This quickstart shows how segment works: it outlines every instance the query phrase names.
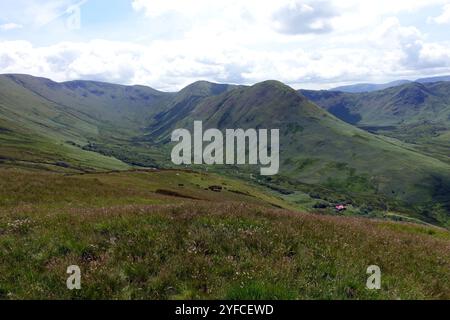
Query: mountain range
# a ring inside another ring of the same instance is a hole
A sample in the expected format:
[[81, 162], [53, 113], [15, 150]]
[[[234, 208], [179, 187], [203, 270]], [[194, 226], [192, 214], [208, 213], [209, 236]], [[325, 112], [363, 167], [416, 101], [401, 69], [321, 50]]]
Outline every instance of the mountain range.
[[450, 82], [443, 81], [441, 82], [430, 82], [422, 83], [414, 82], [378, 91], [363, 93], [348, 93], [332, 91], [313, 91], [301, 90], [298, 91], [340, 119], [368, 131], [396, 138], [412, 145], [417, 149], [427, 154], [432, 155], [445, 162], [450, 161], [450, 93]]
[[363, 83], [355, 84], [344, 86], [336, 87], [329, 90], [331, 91], [338, 91], [350, 93], [354, 93], [371, 92], [385, 89], [405, 84], [414, 82], [421, 83], [425, 83], [446, 81], [450, 81], [450, 76], [439, 76], [435, 77], [421, 78], [413, 81], [409, 80], [398, 80], [386, 83], [379, 84], [369, 83]]
[[140, 167], [171, 168], [169, 152], [171, 148], [170, 135], [175, 128], [191, 128], [194, 120], [202, 120], [205, 128], [280, 128], [280, 175], [273, 177], [259, 177], [254, 169], [246, 166], [195, 168], [201, 170], [205, 169], [251, 181], [269, 189], [285, 200], [302, 205], [307, 197], [325, 203], [345, 202], [351, 204], [362, 214], [369, 208], [384, 211], [392, 210], [423, 221], [445, 225], [450, 215], [450, 162], [446, 160], [442, 144], [432, 152], [416, 145], [395, 134], [381, 134], [370, 127], [392, 127], [392, 133], [404, 126], [414, 128], [431, 122], [434, 128], [441, 126], [446, 128], [438, 138], [444, 140], [449, 119], [448, 83], [442, 82], [425, 84], [411, 83], [371, 93], [355, 94], [326, 91], [297, 91], [277, 81], [267, 81], [251, 86], [239, 86], [198, 81], [178, 92], [166, 93], [143, 86], [126, 86], [89, 81], [58, 82], [26, 75], [0, 75], [0, 167], [22, 167], [67, 173], [123, 170]]

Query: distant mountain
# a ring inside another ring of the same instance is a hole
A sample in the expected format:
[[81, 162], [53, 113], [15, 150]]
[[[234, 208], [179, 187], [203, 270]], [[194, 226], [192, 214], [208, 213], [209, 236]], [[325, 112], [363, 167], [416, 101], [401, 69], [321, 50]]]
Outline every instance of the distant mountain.
[[330, 91], [338, 91], [343, 92], [352, 93], [371, 92], [401, 85], [411, 82], [412, 81], [406, 80], [397, 80], [399, 81], [388, 82], [390, 83], [378, 84], [365, 83], [343, 86], [342, 86], [330, 89]]
[[443, 81], [450, 81], [450, 76], [436, 76], [438, 77], [433, 77], [417, 79], [415, 82], [424, 83], [438, 82]]
[[[350, 201], [360, 206], [364, 204], [383, 209], [397, 209], [419, 218], [432, 222], [440, 221], [445, 212], [450, 212], [450, 165], [425, 155], [398, 141], [369, 133], [344, 122], [312, 103], [309, 99], [317, 100], [323, 94], [319, 103], [346, 98], [350, 103], [359, 95], [330, 92], [305, 92], [299, 94], [291, 88], [277, 81], [267, 81], [249, 87], [197, 82], [176, 93], [165, 93], [143, 86], [124, 86], [88, 81], [57, 83], [47, 79], [21, 75], [0, 75], [0, 166], [21, 166], [69, 172], [108, 170], [119, 170], [137, 166], [170, 167], [171, 133], [174, 128], [191, 128], [195, 120], [203, 120], [205, 128], [280, 128], [281, 170], [278, 176], [256, 178], [260, 183], [286, 195], [295, 195], [296, 191], [307, 192], [331, 201]], [[431, 90], [429, 86], [413, 84], [391, 94], [398, 99], [406, 101], [406, 105], [396, 104], [398, 112], [408, 114], [407, 103], [428, 101], [438, 92], [445, 93], [445, 88]], [[247, 178], [257, 169], [241, 166], [211, 168], [222, 174], [236, 175]]]
[[413, 82], [422, 83], [427, 83], [445, 81], [450, 81], [450, 76], [439, 76], [435, 77], [425, 78], [418, 79], [414, 81], [408, 80], [401, 80], [393, 81], [388, 83], [380, 84], [365, 83], [343, 86], [330, 89], [330, 91], [337, 91], [349, 93], [360, 93], [377, 91], [382, 90], [389, 88], [403, 85], [409, 83]]

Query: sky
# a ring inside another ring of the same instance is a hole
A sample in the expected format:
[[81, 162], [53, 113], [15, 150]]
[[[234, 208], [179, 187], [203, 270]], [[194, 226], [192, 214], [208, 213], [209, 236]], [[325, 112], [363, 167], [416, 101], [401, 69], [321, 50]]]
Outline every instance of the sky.
[[450, 0], [276, 0], [33, 0], [0, 0], [0, 73], [23, 73], [46, 77], [58, 81], [81, 79], [119, 83], [147, 85], [159, 90], [174, 91], [198, 80], [238, 84], [251, 84], [270, 79], [279, 80], [295, 88], [320, 89], [361, 82], [381, 83], [401, 79], [416, 79], [422, 77], [450, 74]]

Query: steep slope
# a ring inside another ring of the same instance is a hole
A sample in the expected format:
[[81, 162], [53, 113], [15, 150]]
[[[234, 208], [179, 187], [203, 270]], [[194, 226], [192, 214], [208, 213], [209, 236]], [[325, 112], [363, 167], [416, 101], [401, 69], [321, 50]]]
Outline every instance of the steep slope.
[[136, 133], [148, 120], [151, 115], [159, 111], [157, 107], [162, 105], [173, 95], [169, 93], [160, 92], [151, 88], [142, 86], [127, 86], [89, 81], [74, 81], [62, 83], [57, 83], [47, 79], [34, 77], [26, 75], [4, 75], [0, 77], [3, 82], [9, 82], [28, 90], [29, 92], [64, 111], [76, 112], [78, 116], [84, 120], [88, 119], [98, 127], [99, 131], [103, 130], [110, 131], [108, 134], [122, 130], [126, 133], [131, 130], [131, 133]]
[[71, 170], [124, 169], [129, 167], [120, 161], [81, 149], [80, 145], [86, 143], [88, 139], [97, 137], [100, 133], [100, 122], [86, 114], [75, 109], [54, 102], [26, 88], [15, 78], [8, 76], [0, 76], [0, 83], [0, 157], [3, 162], [16, 164], [31, 165], [42, 167], [58, 167], [62, 170], [71, 169]]
[[450, 161], [450, 143], [446, 138], [450, 131], [450, 82], [436, 82], [434, 83], [413, 83], [376, 92], [356, 94], [351, 94], [339, 92], [301, 90], [300, 93], [304, 95], [339, 118], [347, 122], [371, 131], [374, 131], [395, 137], [407, 142], [417, 144], [421, 149], [446, 161]]
[[0, 137], [3, 141], [0, 151], [0, 156], [10, 163], [19, 164], [19, 161], [27, 161], [21, 165], [56, 168], [60, 170], [77, 170], [88, 171], [100, 169], [127, 169], [129, 165], [156, 166], [159, 152], [147, 144], [135, 144], [132, 139], [144, 132], [144, 128], [153, 115], [161, 111], [174, 95], [170, 93], [164, 93], [144, 86], [126, 86], [88, 81], [77, 81], [57, 83], [48, 79], [22, 75], [1, 75], [0, 80], [0, 94], [1, 128]]
[[236, 88], [236, 86], [224, 84], [219, 84], [203, 81], [198, 81], [186, 87], [179, 92], [175, 94], [165, 106], [164, 110], [154, 116], [148, 128], [152, 133], [147, 136], [157, 136], [166, 131], [167, 131], [171, 124], [181, 120], [190, 114], [195, 109], [197, 105], [205, 99], [210, 97], [219, 95], [225, 92], [227, 92]]
[[[413, 83], [384, 90], [370, 93], [351, 94], [347, 93], [328, 91], [316, 91], [300, 90], [299, 92], [332, 113], [339, 117], [344, 121], [351, 122], [360, 126], [395, 126], [403, 124], [413, 124], [425, 121], [443, 122], [449, 122], [448, 116], [450, 115], [450, 82], [440, 82], [427, 84]], [[347, 119], [344, 115], [348, 115]]]
[[[398, 200], [411, 204], [431, 204], [435, 196], [442, 193], [442, 187], [437, 186], [438, 181], [450, 181], [450, 167], [439, 161], [408, 149], [408, 145], [403, 145], [399, 142], [370, 134], [345, 123], [315, 105], [289, 87], [275, 81], [267, 81], [251, 87], [242, 87], [205, 100], [192, 110], [186, 119], [167, 124], [168, 130], [159, 136], [161, 141], [167, 141], [174, 128], [192, 128], [194, 120], [202, 120], [205, 128], [280, 128], [281, 174], [295, 184], [304, 183], [311, 185], [320, 185], [327, 188], [349, 194], [370, 195]], [[447, 195], [441, 202], [446, 205], [450, 199]]]
[[[10, 162], [25, 160], [34, 165], [57, 165], [58, 169], [87, 170], [102, 169], [101, 162], [110, 163], [104, 169], [122, 169], [128, 166], [124, 163], [141, 166], [157, 166], [163, 164], [164, 160], [159, 150], [153, 149], [152, 135], [146, 135], [148, 126], [159, 127], [163, 131], [165, 123], [176, 120], [186, 115], [202, 99], [233, 89], [235, 86], [216, 84], [200, 81], [189, 86], [177, 93], [165, 93], [143, 86], [127, 86], [89, 81], [74, 81], [58, 83], [51, 80], [27, 75], [10, 74], [0, 76], [0, 138], [3, 142], [0, 151], [0, 157]], [[99, 164], [90, 166], [89, 161], [93, 162], [91, 158], [98, 158]], [[91, 160], [79, 163], [84, 157]]]

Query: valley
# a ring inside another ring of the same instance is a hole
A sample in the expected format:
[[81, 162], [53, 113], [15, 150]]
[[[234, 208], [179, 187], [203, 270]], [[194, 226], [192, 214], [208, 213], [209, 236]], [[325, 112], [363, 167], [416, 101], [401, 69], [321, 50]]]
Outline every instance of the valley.
[[[397, 299], [448, 299], [450, 284], [450, 163], [448, 158], [446, 122], [424, 123], [423, 119], [438, 119], [447, 114], [447, 100], [439, 99], [434, 90], [444, 93], [446, 84], [408, 85], [362, 95], [331, 92], [297, 91], [278, 81], [267, 81], [250, 86], [225, 85], [199, 81], [178, 92], [167, 93], [141, 86], [126, 86], [88, 81], [57, 82], [25, 75], [0, 75], [0, 299]], [[171, 160], [173, 130], [181, 129], [192, 132], [195, 121], [202, 121], [202, 130], [216, 129], [224, 134], [226, 129], [279, 129], [279, 175], [262, 176], [259, 167], [243, 163], [215, 165], [200, 163], [175, 165]], [[365, 287], [367, 266], [379, 265], [383, 274], [381, 290], [372, 291]], [[79, 265], [82, 273], [82, 290], [68, 291], [65, 286], [68, 265]], [[417, 95], [423, 98], [416, 111], [409, 110]], [[393, 95], [406, 101], [389, 104]], [[365, 102], [379, 110], [374, 113]], [[386, 109], [387, 117], [377, 108]]]
[[[397, 137], [393, 139], [389, 135], [373, 134], [340, 120], [332, 105], [329, 113], [310, 101], [315, 101], [326, 109], [328, 101], [335, 95], [347, 102], [354, 94], [323, 92], [325, 100], [319, 98], [322, 93], [308, 92], [304, 95], [277, 81], [268, 81], [251, 86], [232, 86], [199, 81], [176, 93], [166, 93], [142, 86], [125, 86], [85, 81], [57, 83], [50, 80], [23, 75], [5, 75], [0, 77], [1, 142], [0, 157], [2, 166], [47, 170], [66, 173], [92, 172], [141, 168], [176, 168], [169, 157], [175, 144], [171, 141], [172, 131], [180, 127], [191, 131], [195, 121], [203, 121], [204, 130], [215, 128], [225, 132], [225, 128], [267, 128], [280, 129], [280, 174], [273, 177], [260, 176], [258, 169], [248, 165], [191, 165], [190, 169], [213, 172], [247, 181], [251, 181], [299, 204], [309, 212], [323, 206], [333, 208], [336, 203], [347, 202], [353, 204], [356, 212], [368, 212], [376, 215], [389, 210], [428, 223], [444, 226], [449, 222], [450, 202], [448, 191], [450, 176], [450, 165], [443, 155], [427, 151]], [[407, 98], [417, 93], [427, 90], [423, 84], [409, 85], [386, 89]], [[396, 125], [381, 118], [371, 122], [367, 120], [357, 123], [360, 127], [377, 124]], [[440, 92], [445, 92], [445, 84], [426, 84]], [[375, 97], [364, 97], [362, 101], [377, 101]], [[370, 94], [383, 95], [384, 90]], [[446, 142], [442, 142], [440, 150], [444, 150]], [[302, 205], [306, 198], [309, 208]]]

